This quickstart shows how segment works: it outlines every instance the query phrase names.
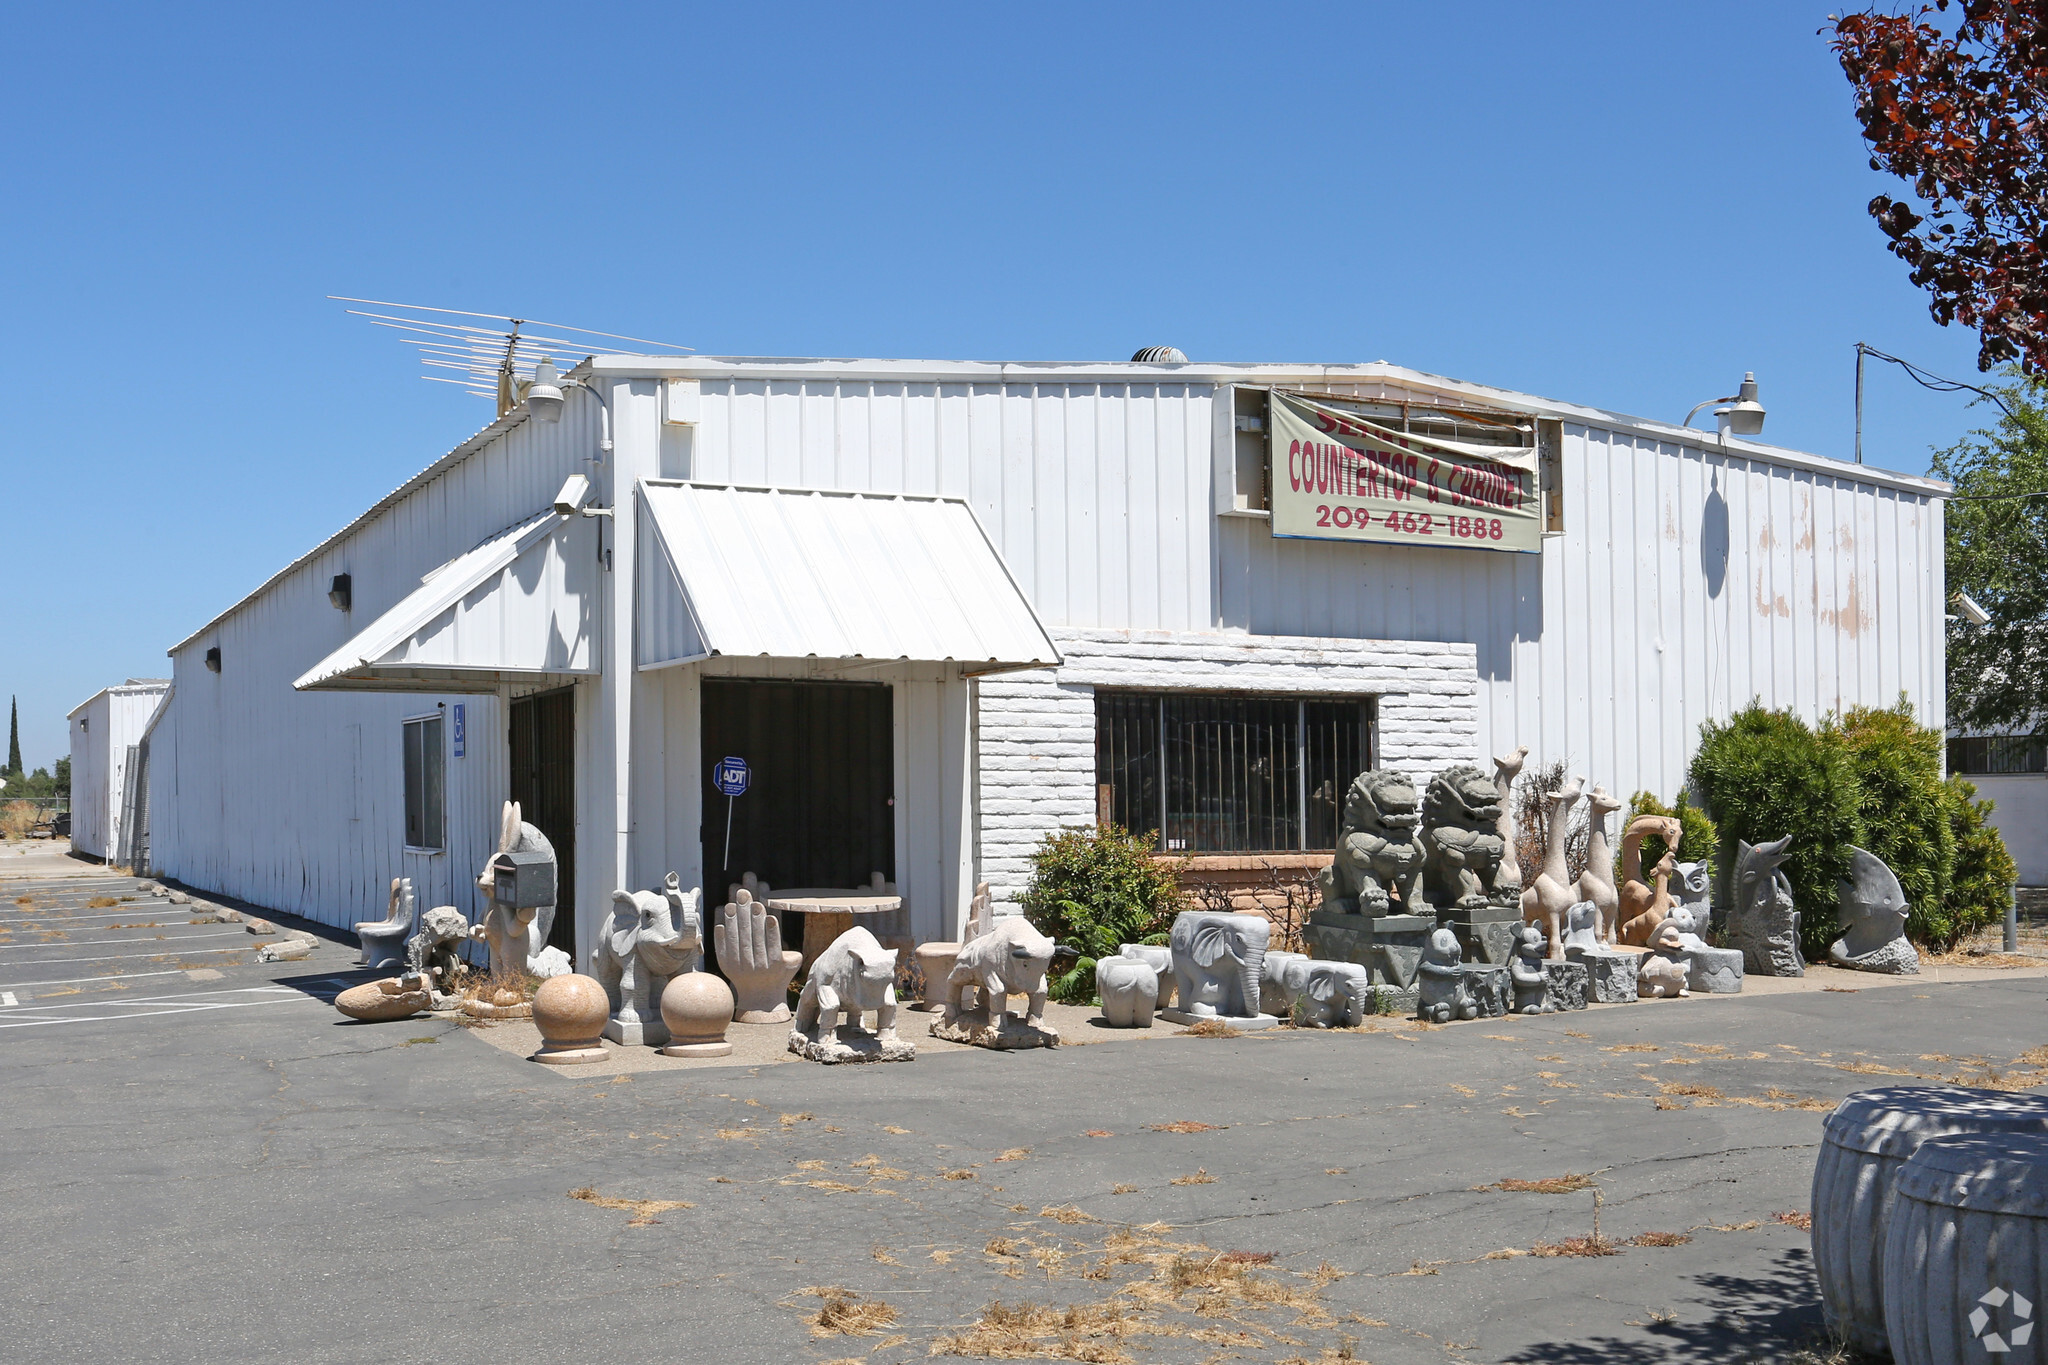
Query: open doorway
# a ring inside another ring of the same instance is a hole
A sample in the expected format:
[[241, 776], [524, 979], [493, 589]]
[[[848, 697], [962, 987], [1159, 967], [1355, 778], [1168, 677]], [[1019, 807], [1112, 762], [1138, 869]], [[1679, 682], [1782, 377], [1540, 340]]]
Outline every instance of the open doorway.
[[554, 847], [558, 865], [558, 901], [548, 944], [576, 959], [574, 742], [575, 694], [571, 687], [517, 699], [509, 706], [510, 799], [519, 803], [523, 820], [536, 826]]
[[[893, 707], [887, 684], [706, 678], [702, 685], [704, 883], [707, 903], [722, 903], [728, 887], [750, 870], [775, 888], [853, 887], [866, 884], [875, 871], [895, 880]], [[728, 799], [713, 783], [712, 768], [727, 756], [745, 760], [751, 777], [745, 794]]]

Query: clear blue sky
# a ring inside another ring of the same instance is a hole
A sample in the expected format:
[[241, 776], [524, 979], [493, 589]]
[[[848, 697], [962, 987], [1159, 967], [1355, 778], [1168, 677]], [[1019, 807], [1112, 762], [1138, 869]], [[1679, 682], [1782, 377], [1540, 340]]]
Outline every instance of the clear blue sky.
[[[47, 766], [66, 750], [65, 712], [107, 683], [166, 673], [168, 647], [492, 417], [487, 402], [421, 379], [411, 352], [324, 297], [344, 293], [532, 316], [734, 354], [1086, 360], [1168, 342], [1201, 360], [1389, 362], [1669, 420], [1757, 371], [1774, 442], [1846, 458], [1850, 450], [1852, 346], [1859, 338], [1958, 378], [1974, 375], [1974, 337], [1935, 327], [1863, 207], [1888, 182], [1867, 169], [1846, 86], [1818, 33], [1827, 4], [1723, 4], [695, 6], [16, 6], [8, 19], [0, 305], [11, 394], [0, 408], [1, 692], [20, 694], [26, 761]], [[1865, 451], [1872, 462], [1914, 472], [1982, 415], [1885, 369], [1872, 375]]]

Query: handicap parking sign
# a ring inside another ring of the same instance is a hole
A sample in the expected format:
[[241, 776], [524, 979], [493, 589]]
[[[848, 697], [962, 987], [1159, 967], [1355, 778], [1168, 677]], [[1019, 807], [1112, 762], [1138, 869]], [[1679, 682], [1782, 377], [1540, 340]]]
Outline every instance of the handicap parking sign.
[[730, 797], [735, 797], [746, 792], [750, 783], [750, 769], [745, 759], [737, 756], [726, 756], [713, 767], [713, 782], [719, 792]]

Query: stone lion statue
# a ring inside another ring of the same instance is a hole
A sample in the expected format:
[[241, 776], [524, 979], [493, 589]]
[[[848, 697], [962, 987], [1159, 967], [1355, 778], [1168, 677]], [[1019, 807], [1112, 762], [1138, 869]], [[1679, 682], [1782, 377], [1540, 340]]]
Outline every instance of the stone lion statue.
[[1408, 776], [1392, 769], [1373, 769], [1360, 774], [1348, 790], [1334, 862], [1318, 876], [1323, 907], [1349, 913], [1388, 914], [1391, 893], [1399, 897], [1402, 913], [1418, 913], [1423, 851], [1417, 840], [1418, 795]]
[[1470, 764], [1447, 768], [1428, 783], [1422, 811], [1422, 843], [1425, 853], [1423, 883], [1426, 896], [1438, 909], [1475, 909], [1517, 903], [1516, 891], [1496, 884], [1506, 845], [1500, 833], [1501, 798], [1493, 776]]

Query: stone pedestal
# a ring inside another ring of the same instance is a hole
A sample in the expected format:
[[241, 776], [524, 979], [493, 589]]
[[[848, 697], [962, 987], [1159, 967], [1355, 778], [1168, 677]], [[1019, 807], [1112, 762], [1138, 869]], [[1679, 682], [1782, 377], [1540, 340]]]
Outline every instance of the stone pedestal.
[[1583, 962], [1569, 962], [1545, 961], [1544, 970], [1547, 978], [1546, 997], [1549, 1004], [1558, 1011], [1579, 1010], [1586, 1008], [1590, 986], [1590, 971]]
[[1478, 1008], [1478, 1018], [1502, 1016], [1510, 1012], [1512, 1004], [1512, 987], [1507, 967], [1481, 963], [1466, 963], [1459, 966], [1457, 970], [1465, 978], [1471, 999]]
[[1589, 1003], [1613, 1004], [1635, 1002], [1638, 998], [1638, 973], [1641, 952], [1607, 948], [1584, 949], [1572, 948], [1567, 950], [1568, 960], [1584, 966], [1588, 975], [1587, 998]]
[[1698, 947], [1688, 949], [1688, 989], [1696, 993], [1711, 994], [1732, 994], [1741, 992], [1744, 978], [1743, 954], [1740, 950]]
[[813, 1040], [800, 1030], [793, 1030], [787, 1043], [790, 1051], [809, 1060], [827, 1064], [910, 1061], [915, 1059], [915, 1044], [895, 1037], [884, 1038], [853, 1025], [841, 1025], [832, 1039]]
[[998, 1050], [1015, 1050], [1058, 1046], [1061, 1038], [1055, 1029], [1042, 1023], [1034, 1025], [1003, 1007], [1006, 1002], [998, 1002], [993, 1021], [986, 1007], [947, 1012], [930, 1024], [930, 1036], [949, 1041]]
[[958, 958], [961, 943], [952, 941], [923, 943], [916, 947], [914, 956], [922, 981], [922, 998], [906, 1006], [911, 1010], [936, 1013], [944, 1009], [948, 979]]
[[1265, 1014], [1249, 1017], [1212, 1014], [1196, 1015], [1178, 1007], [1170, 1007], [1157, 1012], [1158, 1018], [1187, 1027], [1210, 1022], [1226, 1024], [1241, 1031], [1250, 1031], [1275, 1027], [1284, 1021], [1276, 1016]]
[[1440, 912], [1436, 918], [1438, 924], [1451, 928], [1458, 940], [1467, 963], [1475, 965], [1505, 966], [1513, 956], [1516, 936], [1523, 922], [1517, 908], [1488, 906], [1473, 910], [1453, 909]]
[[1386, 987], [1397, 1000], [1405, 1000], [1402, 1010], [1413, 1008], [1417, 975], [1424, 947], [1435, 922], [1431, 917], [1412, 915], [1369, 915], [1320, 910], [1313, 912], [1303, 934], [1317, 959], [1350, 962], [1367, 967], [1374, 985]]

